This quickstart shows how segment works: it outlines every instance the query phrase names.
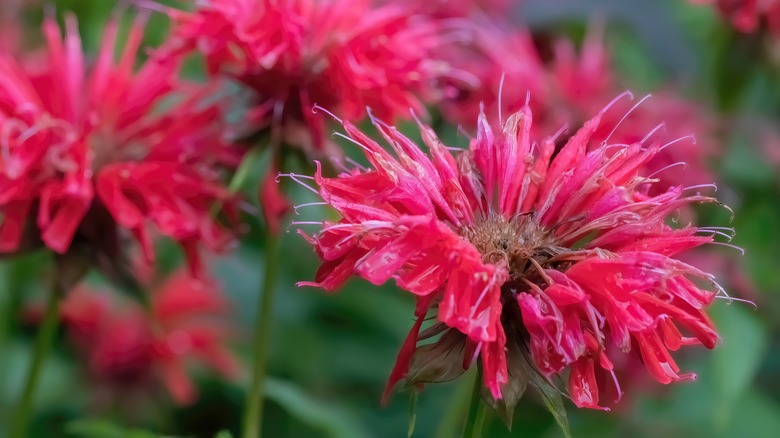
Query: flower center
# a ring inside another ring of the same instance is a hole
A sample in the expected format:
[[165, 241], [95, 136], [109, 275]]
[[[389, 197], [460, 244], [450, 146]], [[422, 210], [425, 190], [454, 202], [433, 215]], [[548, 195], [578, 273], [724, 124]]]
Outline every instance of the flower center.
[[484, 262], [495, 264], [505, 260], [512, 280], [518, 280], [526, 276], [526, 271], [544, 263], [553, 256], [561, 252], [561, 248], [555, 245], [555, 240], [551, 233], [541, 227], [534, 219], [533, 214], [519, 215], [512, 219], [507, 219], [499, 215], [491, 215], [487, 218], [460, 230], [460, 234], [475, 246], [482, 255]]

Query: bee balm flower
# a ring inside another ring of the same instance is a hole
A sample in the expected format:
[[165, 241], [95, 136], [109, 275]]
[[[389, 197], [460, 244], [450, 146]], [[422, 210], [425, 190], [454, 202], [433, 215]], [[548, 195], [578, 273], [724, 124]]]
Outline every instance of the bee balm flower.
[[67, 16], [64, 40], [54, 19], [47, 19], [42, 27], [47, 45], [45, 62], [27, 64], [8, 53], [0, 53], [0, 211], [4, 218], [0, 230], [0, 252], [15, 252], [31, 230], [47, 247], [58, 253], [68, 252], [75, 238], [89, 240], [96, 245], [117, 247], [115, 232], [117, 226], [127, 229], [137, 238], [149, 258], [153, 257], [148, 225], [153, 224], [156, 231], [181, 243], [193, 266], [197, 266], [197, 246], [202, 243], [213, 249], [222, 248], [231, 236], [214, 221], [212, 207], [219, 202], [231, 205], [228, 192], [218, 181], [217, 167], [230, 159], [219, 122], [221, 110], [217, 104], [202, 103], [212, 90], [180, 83], [177, 78], [179, 59], [152, 56], [137, 71], [134, 67], [143, 32], [143, 23], [139, 20], [132, 25], [124, 48], [118, 60], [113, 60], [118, 24], [110, 21], [95, 64], [87, 68], [74, 16]]
[[[657, 180], [640, 177], [641, 168], [662, 148], [658, 142], [589, 145], [607, 108], [591, 119], [556, 153], [553, 139], [532, 140], [532, 111], [526, 106], [503, 122], [501, 132], [492, 131], [483, 113], [479, 120], [477, 135], [468, 148], [453, 156], [429, 127], [419, 124], [428, 153], [393, 127], [373, 118], [373, 125], [392, 148], [393, 154], [345, 120], [346, 138], [360, 146], [371, 165], [332, 178], [314, 177], [321, 198], [342, 216], [337, 223], [324, 222], [319, 233], [305, 236], [323, 261], [313, 281], [298, 284], [336, 290], [354, 275], [379, 285], [393, 278], [398, 286], [417, 297], [417, 319], [399, 355], [387, 389], [405, 377], [409, 385], [452, 380], [476, 362], [481, 361], [487, 400], [513, 407], [534, 372], [550, 377], [568, 370], [568, 391], [576, 406], [601, 409], [596, 372], [612, 373], [613, 365], [606, 352], [609, 343], [624, 353], [640, 353], [648, 372], [662, 384], [691, 378], [695, 375], [682, 372], [669, 353], [685, 345], [700, 344], [712, 349], [720, 339], [705, 311], [720, 289], [713, 276], [675, 258], [677, 254], [713, 241], [714, 231], [690, 225], [674, 229], [665, 220], [684, 204], [715, 201], [678, 185], [651, 197], [649, 189]], [[439, 321], [423, 331], [421, 326], [430, 313]], [[440, 334], [439, 340], [423, 345], [419, 343]]]
[[692, 3], [709, 4], [715, 6], [724, 17], [729, 20], [734, 28], [739, 31], [745, 33], [750, 33], [755, 32], [764, 22], [774, 36], [780, 35], [780, 1], [774, 0], [691, 0]]
[[230, 379], [236, 377], [243, 371], [240, 362], [225, 345], [235, 330], [224, 322], [228, 314], [228, 305], [215, 282], [206, 278], [195, 279], [180, 271], [169, 278], [152, 292], [149, 312], [143, 309], [134, 302], [120, 301], [106, 291], [93, 289], [83, 285], [70, 292], [61, 307], [63, 322], [69, 331], [70, 339], [89, 365], [90, 374], [94, 381], [122, 394], [140, 390], [154, 392], [163, 385], [178, 404], [190, 404], [196, 400], [197, 392], [188, 372], [189, 365], [199, 363]]
[[211, 0], [192, 12], [170, 11], [177, 26], [172, 50], [187, 52], [196, 48], [203, 53], [210, 71], [232, 77], [255, 91], [257, 105], [255, 112], [259, 129], [281, 123], [287, 142], [299, 147], [321, 149], [324, 142], [322, 120], [311, 115], [314, 104], [324, 106], [352, 119], [363, 117], [365, 106], [370, 106], [384, 117], [404, 116], [408, 107], [424, 110], [420, 98], [432, 90], [434, 77], [439, 74], [439, 64], [433, 60], [433, 49], [439, 45], [439, 28], [435, 21], [415, 11], [411, 6], [398, 4], [380, 4], [371, 0]]

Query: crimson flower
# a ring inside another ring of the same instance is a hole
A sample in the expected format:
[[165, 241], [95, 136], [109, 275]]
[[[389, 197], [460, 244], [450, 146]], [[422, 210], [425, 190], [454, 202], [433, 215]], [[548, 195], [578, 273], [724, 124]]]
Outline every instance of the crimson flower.
[[752, 33], [758, 30], [761, 25], [765, 23], [773, 35], [780, 36], [780, 1], [774, 0], [691, 0], [692, 3], [707, 4], [715, 6], [724, 17], [729, 20], [734, 28], [739, 31], [745, 33]]
[[[518, 111], [527, 97], [536, 119], [531, 136], [545, 137], [560, 130], [562, 126], [579, 126], [626, 87], [613, 70], [601, 27], [593, 27], [586, 36], [584, 44], [579, 50], [567, 39], [551, 41], [549, 50], [541, 50], [542, 39], [535, 45], [530, 36], [523, 31], [507, 30], [486, 23], [473, 26], [471, 45], [452, 52], [447, 61], [453, 66], [473, 73], [475, 82], [454, 82], [451, 86], [456, 92], [450, 92], [442, 105], [445, 120], [467, 127], [474, 127], [483, 103], [487, 109], [488, 120], [499, 120], [498, 112], [508, 113]], [[717, 124], [704, 108], [682, 97], [672, 89], [661, 89], [632, 107], [630, 103], [619, 102], [625, 109], [605, 114], [594, 135], [592, 145], [599, 145], [601, 141], [629, 144], [640, 141], [650, 132], [658, 131], [669, 143], [668, 147], [663, 147], [645, 167], [645, 175], [663, 174], [662, 184], [656, 184], [654, 190], [659, 191], [673, 185], [691, 185], [714, 178], [708, 167], [708, 161], [719, 153], [716, 131]], [[700, 142], [694, 144], [690, 132], [697, 132]]]
[[[671, 139], [648, 164], [645, 168], [646, 175], [655, 175], [664, 172], [662, 184], [656, 184], [656, 191], [672, 185], [690, 185], [715, 178], [708, 167], [708, 161], [719, 153], [721, 145], [717, 141], [715, 120], [704, 107], [682, 97], [672, 89], [661, 89], [646, 97], [625, 112], [614, 112], [611, 116], [607, 115], [594, 135], [594, 144], [604, 141], [629, 144], [642, 140], [649, 132], [660, 131], [665, 139]], [[569, 40], [558, 40], [554, 46], [554, 59], [550, 68], [552, 89], [559, 91], [559, 101], [548, 113], [557, 116], [546, 122], [551, 123], [549, 130], [556, 129], [564, 123], [573, 124], [586, 119], [622, 89], [621, 83], [611, 66], [611, 59], [605, 46], [601, 29], [597, 27], [591, 29], [579, 53]], [[698, 133], [698, 144], [690, 132]], [[666, 171], [674, 167], [685, 171]]]
[[[653, 196], [648, 193], [657, 180], [640, 176], [640, 169], [658, 153], [661, 145], [652, 139], [629, 144], [591, 143], [609, 106], [585, 123], [556, 154], [554, 138], [532, 140], [532, 112], [527, 105], [501, 123], [501, 131], [494, 133], [484, 115], [480, 116], [477, 134], [468, 148], [453, 156], [427, 125], [419, 126], [428, 154], [393, 127], [373, 118], [373, 124], [394, 151], [393, 155], [346, 120], [343, 124], [348, 139], [361, 147], [370, 166], [325, 179], [318, 170], [314, 178], [321, 198], [341, 215], [339, 222], [325, 222], [314, 236], [301, 232], [323, 261], [313, 282], [298, 283], [335, 291], [354, 275], [378, 285], [391, 280], [417, 298], [416, 320], [400, 352], [388, 384], [389, 391], [404, 377], [408, 386], [451, 380], [480, 360], [486, 400], [499, 410], [512, 409], [530, 381], [538, 387], [538, 373], [549, 379], [568, 370], [568, 392], [576, 406], [601, 409], [597, 373], [613, 374], [610, 343], [621, 353], [639, 352], [649, 374], [662, 384], [693, 378], [695, 374], [682, 372], [669, 352], [694, 343], [713, 349], [720, 339], [705, 311], [721, 289], [713, 276], [675, 258], [679, 253], [712, 242], [716, 230], [687, 225], [676, 229], [666, 223], [680, 206], [715, 200], [675, 185]], [[432, 315], [439, 321], [422, 331], [423, 322]]]
[[75, 17], [67, 15], [64, 39], [54, 18], [46, 18], [42, 29], [47, 44], [44, 61], [26, 62], [8, 53], [0, 53], [0, 210], [4, 218], [0, 230], [0, 251], [7, 253], [23, 249], [30, 234], [57, 253], [67, 253], [75, 239], [106, 247], [117, 247], [116, 226], [129, 230], [140, 243], [148, 259], [153, 257], [149, 224], [159, 233], [181, 243], [194, 269], [198, 266], [197, 247], [202, 243], [212, 249], [222, 249], [232, 236], [213, 219], [214, 204], [233, 205], [228, 191], [219, 183], [218, 167], [235, 161], [222, 136], [220, 104], [204, 100], [215, 90], [178, 81], [179, 59], [151, 56], [138, 70], [134, 67], [145, 24], [141, 16], [132, 25], [118, 60], [114, 55], [118, 26], [116, 20], [109, 23], [95, 63], [88, 67], [78, 34]]
[[370, 106], [384, 117], [405, 116], [409, 107], [422, 112], [424, 108], [420, 98], [432, 91], [433, 79], [440, 73], [441, 65], [432, 60], [432, 50], [440, 44], [439, 26], [435, 21], [415, 12], [412, 7], [395, 3], [382, 5], [372, 0], [212, 0], [192, 12], [170, 11], [176, 25], [175, 40], [171, 45], [173, 50], [187, 52], [196, 48], [205, 56], [209, 72], [233, 77], [253, 90], [258, 105], [252, 113], [258, 129], [278, 125], [287, 143], [306, 149], [321, 149], [325, 143], [322, 119], [313, 115], [314, 104], [320, 105], [352, 119], [364, 116], [366, 106]]
[[229, 308], [215, 282], [207, 278], [194, 279], [184, 272], [177, 272], [152, 292], [150, 310], [146, 311], [133, 302], [121, 301], [106, 291], [82, 285], [70, 292], [62, 305], [61, 313], [71, 341], [84, 358], [89, 368], [90, 376], [98, 385], [117, 391], [155, 390], [162, 383], [176, 403], [187, 404], [196, 401], [197, 393], [189, 375], [188, 366], [198, 363], [202, 364], [231, 379], [241, 373], [241, 365], [224, 344], [233, 330], [224, 322]]
[[444, 118], [451, 123], [467, 127], [473, 127], [483, 107], [490, 120], [499, 120], [498, 114], [514, 112], [520, 109], [528, 96], [530, 96], [530, 106], [540, 112], [548, 104], [551, 91], [548, 71], [541, 58], [529, 32], [519, 29], [506, 30], [489, 23], [478, 21], [466, 27], [468, 37], [458, 43], [447, 46], [443, 56], [452, 65], [469, 74], [466, 78], [452, 75], [441, 80], [445, 98], [441, 102], [441, 107]]

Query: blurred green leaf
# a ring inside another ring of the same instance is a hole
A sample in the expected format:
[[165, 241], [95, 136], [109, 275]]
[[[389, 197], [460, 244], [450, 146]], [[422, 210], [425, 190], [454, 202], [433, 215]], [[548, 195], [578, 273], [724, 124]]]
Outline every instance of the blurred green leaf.
[[734, 404], [750, 387], [764, 355], [768, 344], [768, 337], [765, 329], [758, 318], [758, 313], [738, 305], [726, 306], [713, 306], [712, 313], [724, 342], [712, 352], [714, 373], [716, 377], [716, 385], [718, 396], [718, 405], [713, 413], [716, 427], [725, 428], [730, 422]]
[[724, 430], [721, 436], [728, 437], [775, 438], [780, 430], [780, 405], [767, 398], [755, 390], [748, 390], [735, 404], [735, 408], [732, 421], [728, 428]]
[[327, 403], [314, 398], [290, 382], [268, 377], [266, 381], [266, 397], [279, 405], [289, 413], [311, 427], [319, 429], [332, 438], [365, 438], [371, 436], [346, 410], [340, 408], [332, 403]]
[[78, 420], [70, 423], [66, 426], [68, 432], [75, 435], [80, 438], [162, 438], [160, 435], [147, 431], [132, 429], [133, 430], [125, 429], [109, 421], [101, 419], [89, 419], [85, 420]]
[[561, 392], [537, 373], [530, 373], [530, 384], [535, 388], [542, 399], [547, 409], [553, 416], [566, 438], [572, 438], [569, 426], [568, 419]]
[[717, 47], [713, 67], [709, 70], [713, 73], [715, 96], [720, 109], [728, 111], [736, 108], [759, 67], [757, 60], [762, 59], [761, 52], [762, 47], [761, 40], [764, 36], [759, 32], [750, 35], [738, 34], [732, 29], [724, 27], [712, 40], [713, 44]]
[[411, 438], [415, 430], [416, 416], [417, 403], [419, 394], [417, 390], [412, 390], [409, 403], [409, 419], [407, 437]]
[[233, 438], [232, 434], [228, 431], [221, 431], [214, 437], [217, 438]]
[[747, 187], [758, 187], [771, 185], [776, 178], [774, 169], [770, 165], [765, 158], [758, 153], [755, 146], [748, 143], [746, 139], [736, 139], [734, 144], [728, 151], [722, 162], [724, 177], [736, 184]]
[[659, 88], [659, 84], [663, 83], [663, 77], [657, 66], [651, 60], [646, 50], [643, 50], [642, 44], [628, 32], [617, 32], [616, 37], [608, 39], [616, 70], [621, 73], [618, 77], [625, 78], [629, 78], [628, 86], [633, 87], [638, 87], [642, 90], [650, 90]]
[[[6, 345], [2, 352], [2, 367], [0, 367], [0, 403], [7, 406], [15, 405], [17, 398], [22, 391], [32, 358], [32, 347], [31, 343], [14, 342]], [[39, 385], [35, 400], [37, 406], [49, 405], [54, 403], [73, 390], [73, 378], [74, 370], [71, 364], [58, 355], [49, 355], [43, 367]], [[69, 394], [69, 400], [76, 404], [83, 393]], [[12, 413], [0, 411], [0, 417], [5, 414]]]

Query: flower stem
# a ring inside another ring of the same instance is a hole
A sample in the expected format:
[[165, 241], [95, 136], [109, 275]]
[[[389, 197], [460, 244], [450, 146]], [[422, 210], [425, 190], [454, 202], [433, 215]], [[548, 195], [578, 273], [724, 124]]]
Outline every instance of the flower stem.
[[52, 346], [56, 333], [59, 320], [59, 302], [63, 293], [59, 278], [55, 278], [48, 297], [43, 321], [37, 336], [32, 365], [29, 369], [23, 392], [15, 413], [11, 421], [8, 438], [23, 438], [27, 436], [26, 429], [36, 390], [38, 381], [40, 377], [43, 364]]
[[472, 396], [472, 388], [474, 385], [474, 380], [478, 378], [477, 372], [469, 372], [463, 376], [452, 394], [449, 404], [434, 435], [434, 438], [451, 438], [458, 435], [458, 431], [463, 429], [464, 425], [463, 419], [468, 415]]
[[253, 349], [254, 353], [252, 379], [251, 387], [246, 398], [243, 426], [243, 438], [260, 438], [262, 434], [262, 419], [264, 396], [264, 387], [266, 368], [266, 359], [271, 329], [276, 278], [278, 267], [279, 237], [269, 232], [267, 235], [264, 279], [261, 292], [255, 329]]
[[477, 373], [473, 390], [471, 396], [471, 402], [463, 436], [463, 438], [482, 438], [482, 434], [486, 416], [486, 405], [482, 399], [480, 391], [482, 383], [481, 373]]

